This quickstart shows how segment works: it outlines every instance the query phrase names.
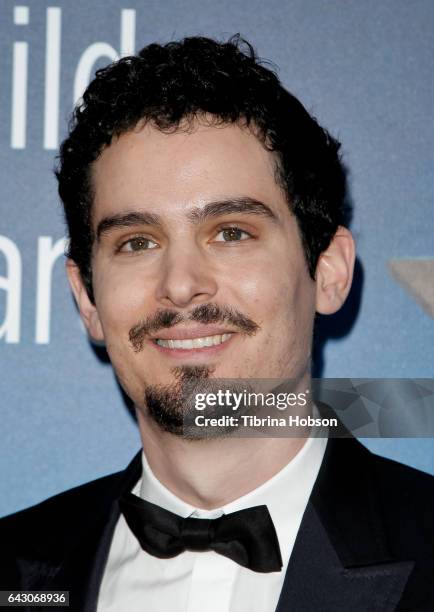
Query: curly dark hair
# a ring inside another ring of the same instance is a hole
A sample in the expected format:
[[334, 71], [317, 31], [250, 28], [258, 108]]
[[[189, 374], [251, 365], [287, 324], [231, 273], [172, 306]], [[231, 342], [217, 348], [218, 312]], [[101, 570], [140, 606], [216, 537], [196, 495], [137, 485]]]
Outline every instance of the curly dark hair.
[[56, 173], [70, 238], [68, 255], [78, 266], [89, 297], [93, 301], [91, 254], [94, 235], [91, 225], [91, 209], [93, 197], [91, 175], [92, 164], [114, 137], [131, 130], [140, 122], [151, 122], [160, 130], [171, 132], [180, 129], [180, 123], [205, 114], [212, 116], [218, 124], [241, 122], [250, 127], [268, 150], [277, 152], [276, 180], [284, 190], [290, 208], [297, 219], [310, 275], [313, 279], [319, 255], [327, 248], [339, 225], [345, 223], [345, 173], [339, 155], [340, 143], [321, 127], [296, 98], [283, 88], [275, 72], [258, 59], [254, 50], [248, 42], [236, 35], [223, 43], [204, 37], [192, 37], [162, 45], [153, 43], [145, 47], [135, 56], [125, 57], [97, 72], [72, 116], [68, 138], [62, 143]]

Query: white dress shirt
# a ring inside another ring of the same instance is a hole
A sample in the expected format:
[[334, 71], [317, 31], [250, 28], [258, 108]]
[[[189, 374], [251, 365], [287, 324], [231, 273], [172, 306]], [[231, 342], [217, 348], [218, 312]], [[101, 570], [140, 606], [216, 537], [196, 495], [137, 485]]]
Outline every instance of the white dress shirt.
[[251, 492], [220, 508], [212, 511], [195, 508], [181, 500], [159, 482], [152, 472], [142, 452], [143, 469], [142, 478], [133, 489], [133, 493], [182, 517], [213, 518], [243, 509], [263, 504], [267, 505], [276, 530], [283, 562], [281, 572], [259, 573], [243, 567], [230, 559], [211, 551], [199, 552], [186, 551], [174, 558], [158, 559], [143, 550], [121, 514], [116, 526], [100, 590], [97, 612], [222, 612], [275, 612], [289, 560], [306, 506], [324, 456], [327, 438], [311, 436], [298, 453], [284, 468], [269, 480]]

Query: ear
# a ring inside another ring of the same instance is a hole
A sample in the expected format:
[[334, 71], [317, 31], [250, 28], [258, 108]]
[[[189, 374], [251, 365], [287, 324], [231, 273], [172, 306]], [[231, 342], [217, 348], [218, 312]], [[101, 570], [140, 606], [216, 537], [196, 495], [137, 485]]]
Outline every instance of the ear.
[[342, 226], [339, 226], [329, 246], [320, 256], [317, 264], [316, 273], [316, 311], [321, 314], [332, 314], [338, 311], [345, 301], [351, 288], [355, 259], [355, 247], [354, 240], [350, 231]]
[[77, 304], [81, 317], [90, 337], [97, 342], [104, 342], [104, 337], [103, 331], [96, 306], [91, 301], [88, 295], [77, 264], [72, 260], [69, 257], [66, 262], [66, 270], [69, 282]]

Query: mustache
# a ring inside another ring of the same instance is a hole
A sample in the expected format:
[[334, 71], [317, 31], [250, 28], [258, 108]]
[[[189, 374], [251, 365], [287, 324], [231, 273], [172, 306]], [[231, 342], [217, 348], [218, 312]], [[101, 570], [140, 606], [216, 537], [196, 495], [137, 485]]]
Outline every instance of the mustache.
[[162, 329], [168, 329], [184, 321], [192, 321], [204, 324], [219, 323], [228, 323], [246, 335], [252, 335], [256, 333], [260, 327], [251, 319], [239, 311], [229, 306], [212, 303], [196, 306], [190, 313], [186, 314], [181, 313], [168, 309], [160, 309], [131, 328], [129, 332], [129, 340], [135, 352], [140, 352], [143, 348], [144, 341], [151, 335]]

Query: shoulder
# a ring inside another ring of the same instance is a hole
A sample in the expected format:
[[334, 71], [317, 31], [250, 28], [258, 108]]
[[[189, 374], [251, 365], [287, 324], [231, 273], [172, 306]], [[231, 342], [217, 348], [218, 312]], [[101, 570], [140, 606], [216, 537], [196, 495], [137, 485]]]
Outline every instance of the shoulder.
[[130, 463], [125, 469], [67, 490], [45, 500], [35, 505], [0, 519], [0, 535], [19, 531], [25, 532], [47, 526], [50, 531], [70, 527], [72, 520], [74, 525], [78, 525], [90, 515], [94, 515], [111, 503], [126, 489], [135, 485], [141, 474], [141, 452], [138, 452]]
[[94, 502], [96, 497], [100, 494], [105, 492], [113, 486], [115, 486], [117, 481], [122, 477], [123, 470], [91, 481], [59, 493], [43, 501], [25, 509], [16, 512], [0, 519], [0, 525], [3, 527], [10, 526], [16, 523], [24, 524], [29, 520], [58, 515], [59, 512], [63, 512], [70, 513], [74, 507], [74, 513], [88, 501]]
[[422, 510], [428, 504], [434, 504], [434, 476], [391, 459], [373, 453], [354, 437], [349, 438], [329, 440], [328, 448], [331, 452], [331, 469], [339, 471], [339, 479], [341, 483], [342, 478], [363, 480], [375, 494], [381, 498], [393, 500], [401, 504], [410, 500], [415, 510], [419, 505]]
[[0, 519], [0, 539], [3, 543], [10, 542], [16, 550], [21, 542], [33, 542], [37, 548], [39, 538], [45, 547], [51, 542], [60, 547], [70, 537], [71, 531], [68, 527], [72, 521], [74, 525], [79, 525], [88, 518], [91, 508], [93, 513], [106, 502], [111, 491], [115, 490], [122, 477], [123, 472], [118, 472], [76, 487], [51, 497], [44, 501], [33, 506]]
[[313, 503], [326, 523], [331, 526], [342, 523], [349, 534], [349, 540], [356, 538], [373, 538], [374, 543], [379, 538], [385, 542], [393, 557], [401, 559], [432, 558], [434, 547], [434, 477], [418, 470], [372, 453], [356, 439], [351, 436], [343, 439], [329, 439], [325, 455], [311, 498]]
[[124, 472], [119, 472], [96, 480], [74, 488], [54, 496], [36, 505], [0, 519], [0, 588], [29, 589], [43, 588], [57, 572], [64, 560], [86, 533], [91, 533], [100, 526], [106, 523], [108, 513], [112, 507], [121, 483], [124, 478]]
[[16, 589], [38, 585], [48, 584], [67, 558], [76, 548], [79, 542], [83, 542], [104, 530], [112, 513], [118, 511], [116, 501], [125, 490], [130, 490], [141, 476], [141, 460], [139, 452], [125, 470], [97, 479], [54, 496], [38, 504], [0, 519], [0, 587], [5, 584], [9, 589], [13, 584]]
[[422, 511], [430, 507], [431, 511], [434, 509], [434, 476], [393, 460], [382, 457], [371, 453], [371, 472], [376, 481], [379, 491], [382, 495], [400, 503], [410, 503], [414, 510], [419, 509]]
[[368, 452], [369, 460], [368, 474], [372, 482], [371, 492], [372, 502], [380, 508], [384, 524], [389, 536], [389, 542], [392, 548], [399, 548], [402, 554], [431, 557], [434, 549], [434, 476], [395, 461]]

